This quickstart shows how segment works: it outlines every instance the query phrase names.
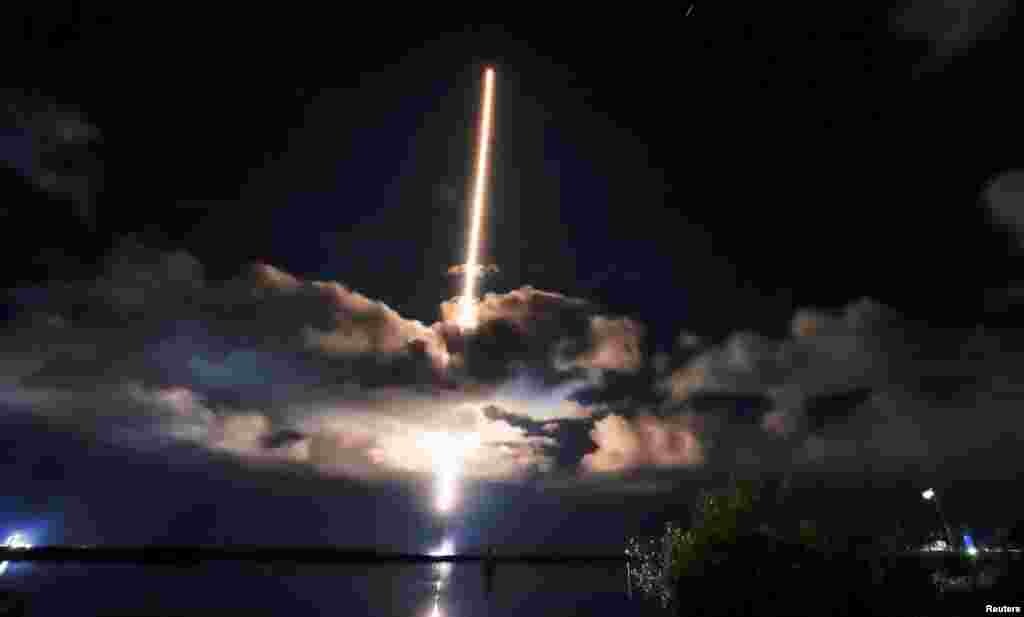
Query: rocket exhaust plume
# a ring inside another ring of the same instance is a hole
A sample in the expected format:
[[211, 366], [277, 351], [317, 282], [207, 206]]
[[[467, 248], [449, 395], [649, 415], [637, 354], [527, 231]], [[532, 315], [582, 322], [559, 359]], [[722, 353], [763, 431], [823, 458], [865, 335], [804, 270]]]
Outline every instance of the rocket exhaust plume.
[[486, 185], [489, 168], [490, 140], [492, 128], [493, 104], [493, 95], [495, 75], [494, 69], [489, 67], [485, 71], [483, 98], [480, 124], [471, 211], [471, 224], [466, 255], [466, 263], [452, 269], [464, 273], [464, 287], [459, 303], [456, 322], [461, 329], [468, 330], [476, 328], [478, 320], [478, 309], [476, 301], [476, 283], [481, 274], [490, 269], [479, 264], [479, 249], [486, 195]]

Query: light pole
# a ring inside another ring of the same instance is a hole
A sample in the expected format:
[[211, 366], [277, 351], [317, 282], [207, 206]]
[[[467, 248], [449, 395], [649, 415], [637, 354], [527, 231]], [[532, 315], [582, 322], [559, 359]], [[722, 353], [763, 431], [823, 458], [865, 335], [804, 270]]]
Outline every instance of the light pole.
[[932, 488], [930, 488], [922, 492], [922, 498], [927, 501], [934, 503], [946, 535], [950, 550], [955, 550], [957, 544], [954, 539], [951, 528], [948, 523], [943, 512], [938, 495]]

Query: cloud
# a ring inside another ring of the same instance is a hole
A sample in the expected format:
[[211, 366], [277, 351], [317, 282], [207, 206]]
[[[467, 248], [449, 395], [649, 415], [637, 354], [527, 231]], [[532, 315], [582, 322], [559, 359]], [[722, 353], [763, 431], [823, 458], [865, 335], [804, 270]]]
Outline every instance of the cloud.
[[802, 310], [795, 315], [791, 325], [791, 337], [783, 340], [771, 340], [755, 333], [741, 332], [734, 334], [720, 345], [709, 348], [695, 356], [685, 365], [676, 369], [661, 385], [676, 401], [685, 401], [702, 393], [764, 394], [783, 403], [874, 382], [885, 377], [892, 352], [908, 352], [908, 346], [896, 342], [901, 333], [889, 324], [898, 317], [877, 303], [864, 299], [848, 306], [838, 315], [816, 310]]
[[1010, 170], [1000, 174], [990, 181], [984, 189], [982, 195], [985, 203], [996, 220], [1000, 223], [1007, 226], [1020, 236], [1024, 237], [1024, 170]]
[[596, 422], [590, 436], [599, 449], [583, 457], [582, 467], [589, 472], [617, 472], [646, 466], [657, 467], [685, 467], [699, 465], [704, 461], [703, 449], [697, 434], [699, 423], [694, 417], [679, 416], [662, 419], [644, 413], [631, 419], [612, 414]]
[[270, 422], [265, 416], [255, 413], [239, 413], [218, 417], [212, 428], [209, 443], [214, 446], [230, 451], [241, 453], [251, 453], [263, 450], [263, 444], [270, 432]]
[[1002, 34], [1015, 4], [1010, 0], [916, 0], [899, 12], [892, 12], [891, 26], [895, 31], [914, 37], [922, 37], [929, 41], [931, 48], [931, 55], [925, 58], [918, 67], [919, 71], [940, 68], [952, 57], [966, 52], [980, 40]]
[[640, 327], [630, 321], [602, 315], [584, 301], [530, 288], [485, 297], [481, 329], [467, 335], [445, 322], [424, 325], [338, 282], [304, 280], [269, 264], [255, 264], [236, 277], [221, 281], [208, 279], [201, 263], [186, 252], [160, 252], [128, 242], [110, 255], [96, 280], [54, 285], [24, 298], [27, 304], [14, 327], [2, 333], [3, 398], [98, 437], [142, 448], [159, 448], [171, 442], [184, 442], [255, 464], [289, 465], [366, 478], [432, 472], [434, 463], [420, 439], [429, 432], [476, 435], [480, 445], [466, 454], [468, 473], [483, 478], [523, 478], [575, 463], [558, 450], [563, 437], [579, 447], [576, 430], [542, 430], [544, 423], [588, 422], [595, 410], [570, 399], [575, 392], [607, 372], [630, 372], [642, 364]]
[[269, 395], [270, 389], [282, 392], [327, 381], [340, 382], [358, 375], [363, 383], [374, 385], [429, 383], [443, 372], [448, 360], [444, 342], [435, 330], [413, 320], [404, 319], [393, 310], [339, 284], [316, 281], [302, 281], [268, 265], [255, 265], [243, 276], [221, 283], [205, 280], [200, 263], [183, 252], [166, 254], [129, 245], [110, 258], [104, 274], [94, 281], [55, 288], [37, 312], [56, 316], [67, 328], [32, 326], [7, 333], [12, 342], [34, 337], [39, 368], [25, 379], [33, 387], [88, 387], [96, 383], [114, 384], [131, 381], [157, 386], [182, 384], [200, 388], [232, 390], [256, 400]]
[[670, 354], [663, 352], [656, 352], [651, 358], [651, 366], [659, 376], [663, 376], [668, 373], [671, 367], [671, 358]]
[[275, 449], [289, 446], [293, 444], [298, 443], [307, 438], [304, 434], [292, 429], [283, 429], [278, 431], [270, 433], [264, 436], [262, 440], [262, 447], [270, 449]]
[[779, 351], [773, 342], [752, 332], [740, 332], [733, 335], [719, 347], [709, 349], [692, 358], [687, 364], [675, 370], [663, 384], [674, 398], [681, 401], [701, 392], [762, 391], [776, 378]]
[[[589, 371], [593, 379], [599, 371], [636, 371], [643, 362], [641, 346], [644, 333], [642, 326], [627, 318], [612, 318], [599, 314], [597, 307], [584, 300], [526, 287], [503, 294], [488, 293], [479, 301], [479, 327], [463, 339], [449, 342], [448, 347], [461, 350], [454, 363], [466, 367], [465, 373], [470, 377], [486, 381], [498, 381], [512, 377], [521, 365], [542, 373], [542, 378], [551, 382], [578, 377], [581, 371]], [[446, 322], [452, 320], [456, 313], [457, 299], [442, 303], [442, 314]], [[454, 337], [451, 329], [443, 329], [446, 335]]]
[[633, 372], [639, 369], [644, 360], [640, 345], [644, 335], [643, 326], [627, 318], [613, 319], [602, 316], [591, 317], [590, 349], [580, 354], [574, 361], [576, 365], [587, 368]]
[[108, 260], [103, 275], [92, 281], [58, 285], [21, 297], [27, 308], [0, 338], [0, 401], [10, 407], [29, 408], [57, 423], [135, 448], [160, 449], [173, 442], [258, 465], [279, 465], [359, 478], [427, 477], [436, 463], [424, 435], [441, 432], [476, 444], [462, 453], [464, 474], [483, 479], [528, 479], [543, 474], [593, 476], [702, 467], [810, 465], [829, 468], [877, 463], [924, 465], [996, 444], [1001, 451], [1017, 444], [1023, 338], [1006, 332], [936, 330], [865, 298], [838, 310], [797, 310], [785, 338], [740, 331], [713, 345], [694, 343], [653, 360], [643, 357], [643, 328], [628, 319], [605, 315], [585, 301], [527, 287], [483, 298], [480, 329], [465, 334], [446, 322], [424, 325], [338, 282], [309, 281], [262, 263], [225, 282], [208, 279], [200, 262], [186, 253], [163, 253], [128, 244]]
[[873, 392], [870, 388], [860, 388], [854, 390], [832, 394], [815, 396], [807, 400], [804, 406], [804, 410], [808, 428], [812, 432], [820, 431], [826, 426], [852, 416], [858, 408], [869, 400]]
[[785, 436], [792, 434], [797, 430], [797, 420], [793, 414], [783, 410], [776, 410], [766, 413], [762, 421], [762, 425], [766, 431]]
[[[715, 446], [703, 449], [707, 460], [730, 460], [730, 451], [744, 450], [771, 464], [817, 465], [826, 468], [878, 466], [896, 469], [905, 464], [933, 466], [974, 452], [971, 459], [982, 465], [978, 452], [988, 443], [1006, 452], [1019, 434], [1018, 416], [1011, 408], [1021, 396], [1020, 382], [1021, 336], [1007, 331], [937, 329], [911, 319], [869, 299], [862, 299], [836, 311], [810, 309], [798, 311], [792, 320], [790, 336], [776, 341], [751, 333], [737, 333], [716, 346], [709, 347], [672, 372], [660, 385], [671, 402], [668, 409], [695, 412], [705, 417], [703, 436]], [[741, 427], [753, 419], [761, 429], [760, 437]]]
[[0, 91], [0, 143], [3, 163], [16, 170], [39, 188], [51, 194], [70, 199], [75, 205], [78, 216], [89, 223], [93, 223], [93, 204], [95, 196], [102, 186], [103, 165], [93, 148], [102, 138], [99, 129], [87, 120], [81, 110], [46, 97], [8, 89]]
[[702, 345], [702, 341], [697, 335], [683, 330], [677, 338], [676, 344], [681, 349], [694, 349], [698, 348]]
[[[485, 407], [474, 403], [451, 400], [432, 401], [409, 396], [400, 405], [390, 405], [383, 401], [368, 405], [364, 402], [349, 405], [350, 409], [321, 412], [319, 418], [305, 424], [305, 432], [318, 432], [327, 435], [332, 439], [330, 449], [319, 448], [320, 457], [314, 462], [323, 470], [348, 472], [358, 475], [386, 473], [390, 471], [432, 473], [437, 462], [427, 435], [441, 433], [469, 440], [476, 444], [462, 451], [463, 475], [483, 479], [521, 478], [537, 471], [551, 469], [551, 459], [548, 450], [558, 445], [549, 436], [531, 435], [526, 429], [512, 425], [506, 415], [485, 412]], [[345, 456], [344, 467], [338, 467], [336, 456]], [[353, 447], [359, 456], [351, 458]], [[340, 436], [347, 436], [348, 441], [340, 440]]]

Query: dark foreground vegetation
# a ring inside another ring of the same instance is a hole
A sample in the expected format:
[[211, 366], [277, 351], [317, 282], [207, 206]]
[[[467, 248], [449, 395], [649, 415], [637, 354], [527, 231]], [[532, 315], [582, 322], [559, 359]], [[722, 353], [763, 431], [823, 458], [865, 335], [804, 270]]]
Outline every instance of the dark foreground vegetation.
[[894, 547], [872, 537], [825, 535], [807, 520], [782, 531], [763, 522], [772, 518], [756, 484], [735, 483], [727, 490], [703, 493], [698, 501], [693, 524], [688, 530], [670, 524], [662, 537], [648, 541], [632, 540], [627, 550], [636, 565], [630, 576], [635, 593], [664, 614], [686, 616], [868, 616], [986, 615], [986, 606], [1024, 606], [1024, 567], [1017, 553], [983, 553], [973, 557], [962, 553], [927, 553]]
[[731, 545], [712, 548], [714, 555], [696, 572], [687, 573], [676, 580], [670, 607], [678, 615], [753, 615], [763, 616], [844, 615], [900, 616], [985, 614], [985, 605], [1020, 605], [1024, 596], [1019, 562], [1009, 562], [991, 586], [969, 590], [943, 590], [936, 580], [959, 575], [969, 579], [978, 575], [979, 563], [939, 564], [915, 555], [872, 555], [849, 551], [829, 553], [763, 536], [752, 535], [736, 539]]

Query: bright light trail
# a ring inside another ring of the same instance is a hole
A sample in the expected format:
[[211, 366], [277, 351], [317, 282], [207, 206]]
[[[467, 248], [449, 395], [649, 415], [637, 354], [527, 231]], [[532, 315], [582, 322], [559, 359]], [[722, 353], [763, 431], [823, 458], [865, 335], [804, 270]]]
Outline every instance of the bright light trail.
[[[4, 545], [5, 547], [13, 549], [24, 549], [31, 548], [32, 546], [25, 535], [20, 533], [13, 533], [5, 540]], [[5, 561], [0, 563], [0, 575], [4, 574], [8, 568], [9, 562]]]
[[464, 286], [459, 305], [459, 310], [456, 322], [463, 330], [476, 328], [478, 321], [478, 308], [476, 304], [476, 282], [481, 273], [479, 262], [479, 249], [486, 195], [487, 174], [489, 167], [490, 141], [492, 125], [493, 107], [493, 94], [495, 75], [494, 69], [489, 67], [485, 71], [484, 87], [472, 202], [470, 235], [467, 248]]

